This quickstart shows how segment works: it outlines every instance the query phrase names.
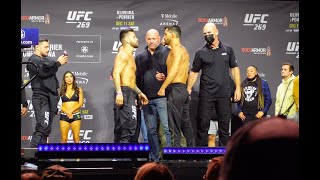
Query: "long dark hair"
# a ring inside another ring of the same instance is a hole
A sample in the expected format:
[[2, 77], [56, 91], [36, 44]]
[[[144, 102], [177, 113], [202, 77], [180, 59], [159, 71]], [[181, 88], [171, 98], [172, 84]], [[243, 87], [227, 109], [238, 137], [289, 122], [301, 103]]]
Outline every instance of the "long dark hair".
[[[262, 110], [264, 107], [264, 96], [262, 90], [262, 80], [259, 75], [259, 74], [256, 75], [256, 80], [255, 80], [258, 86], [258, 107], [256, 107], [260, 110]], [[243, 105], [244, 99], [245, 95], [244, 97], [244, 90], [243, 90], [246, 85], [248, 85], [249, 81], [247, 77], [242, 83], [241, 86], [241, 95], [242, 93], [241, 100], [241, 105]], [[256, 66], [253, 65], [251, 65], [247, 67], [251, 67], [255, 68], [258, 73], [258, 69]]]
[[65, 95], [67, 87], [67, 85], [65, 81], [65, 78], [66, 74], [70, 73], [72, 75], [73, 79], [72, 90], [76, 90], [75, 91], [76, 96], [79, 96], [79, 87], [77, 85], [74, 74], [70, 71], [66, 71], [63, 76], [62, 81], [62, 83], [60, 89], [60, 96], [61, 96]]

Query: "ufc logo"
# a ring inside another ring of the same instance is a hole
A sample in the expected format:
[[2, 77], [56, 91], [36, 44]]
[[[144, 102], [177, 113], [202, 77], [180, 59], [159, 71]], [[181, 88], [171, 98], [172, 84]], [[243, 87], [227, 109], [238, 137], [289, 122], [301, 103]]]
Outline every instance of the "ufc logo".
[[33, 110], [33, 105], [31, 100], [27, 100], [28, 104], [28, 108], [29, 110]]
[[260, 21], [260, 23], [266, 23], [268, 22], [264, 19], [270, 15], [268, 14], [246, 14], [244, 21], [246, 23], [257, 23], [257, 21]]
[[113, 49], [111, 50], [116, 51], [118, 51], [118, 48], [123, 44], [119, 41], [114, 41]]
[[44, 124], [49, 125], [49, 120], [50, 112], [45, 111], [45, 117]]
[[[90, 138], [89, 133], [91, 133], [94, 131], [92, 130], [80, 130], [79, 136], [84, 138], [82, 139], [85, 140], [91, 140], [91, 136]], [[68, 135], [68, 140], [71, 141], [73, 140], [73, 135], [71, 130], [69, 130]]]
[[132, 119], [135, 120], [137, 119], [137, 115], [136, 106], [134, 105], [132, 105], [132, 110], [133, 116], [132, 114]]
[[298, 52], [299, 50], [299, 42], [288, 42], [287, 49], [287, 51], [294, 51]]
[[89, 18], [89, 15], [94, 13], [92, 12], [94, 11], [69, 11], [68, 13], [67, 20], [70, 21], [79, 21], [81, 17], [82, 18], [83, 18], [84, 21], [91, 21], [91, 18]]

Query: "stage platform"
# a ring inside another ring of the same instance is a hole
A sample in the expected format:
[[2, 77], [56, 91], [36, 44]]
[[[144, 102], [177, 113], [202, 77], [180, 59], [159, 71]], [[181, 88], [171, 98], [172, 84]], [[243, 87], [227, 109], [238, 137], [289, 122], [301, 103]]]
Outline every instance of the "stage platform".
[[[63, 166], [67, 168], [71, 171], [73, 175], [73, 179], [78, 180], [92, 179], [93, 180], [107, 179], [124, 180], [133, 180], [136, 173], [139, 167], [143, 165], [144, 163], [149, 162], [149, 158], [127, 158], [129, 157], [122, 158], [118, 157], [106, 158], [65, 158], [45, 159], [41, 159], [37, 158], [37, 149], [31, 148], [21, 149], [21, 172], [30, 171], [34, 171], [40, 175], [45, 168], [57, 164]], [[209, 160], [213, 157], [218, 155], [212, 155], [212, 157], [206, 159], [202, 157], [201, 159], [193, 159], [189, 157], [188, 159], [164, 159], [160, 162], [168, 166], [175, 176], [177, 180], [194, 180], [201, 179], [205, 173]]]

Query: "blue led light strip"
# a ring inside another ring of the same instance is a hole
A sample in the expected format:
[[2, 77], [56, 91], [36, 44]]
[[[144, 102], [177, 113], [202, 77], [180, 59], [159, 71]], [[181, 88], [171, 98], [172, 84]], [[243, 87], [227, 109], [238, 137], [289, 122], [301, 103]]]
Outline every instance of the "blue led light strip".
[[188, 147], [177, 148], [171, 147], [166, 147], [163, 149], [163, 153], [166, 154], [224, 154], [226, 150], [224, 149], [226, 148], [218, 148], [214, 147], [210, 148], [211, 147], [206, 148]]
[[129, 143], [124, 143], [120, 144], [116, 143], [68, 143], [64, 144], [60, 143], [50, 143], [46, 144], [39, 144], [38, 147], [38, 152], [105, 152], [126, 151], [124, 152], [131, 151], [136, 151], [143, 152], [145, 151], [149, 152], [150, 148], [149, 144], [145, 143], [139, 143], [135, 144]]

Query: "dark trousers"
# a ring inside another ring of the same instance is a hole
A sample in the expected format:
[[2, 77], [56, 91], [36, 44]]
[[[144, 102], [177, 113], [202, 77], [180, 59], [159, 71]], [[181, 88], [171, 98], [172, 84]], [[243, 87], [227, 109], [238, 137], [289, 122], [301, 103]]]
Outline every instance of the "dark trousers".
[[170, 84], [167, 89], [168, 99], [168, 113], [169, 127], [170, 131], [173, 136], [173, 147], [180, 147], [181, 135], [181, 130], [186, 139], [187, 145], [188, 147], [193, 146], [195, 146], [195, 141], [193, 135], [193, 131], [190, 118], [189, 115], [189, 96], [186, 87], [186, 85], [179, 83], [173, 83], [175, 84]]
[[32, 148], [36, 148], [39, 144], [43, 144], [47, 143], [47, 138], [48, 138], [51, 131], [52, 121], [53, 123], [54, 112], [50, 112], [50, 106], [49, 97], [47, 97], [43, 95], [37, 94], [33, 94], [32, 97], [32, 102], [35, 113], [36, 123], [35, 130], [33, 133], [31, 142], [31, 146]]
[[216, 110], [216, 115], [218, 123], [219, 146], [226, 146], [227, 143], [229, 138], [229, 126], [231, 115], [231, 102], [230, 97], [224, 98], [215, 98], [208, 96], [200, 96], [199, 99], [197, 119], [197, 146], [208, 146], [208, 132], [210, 125], [210, 120], [212, 116], [212, 111]]
[[[134, 135], [135, 135], [136, 128], [137, 122], [137, 110], [135, 101], [137, 95], [134, 91], [134, 90], [128, 87], [122, 85], [121, 90], [122, 88], [123, 100], [123, 105], [121, 106], [117, 106], [114, 102], [114, 142], [117, 143], [128, 143], [134, 141], [135, 141]], [[116, 91], [114, 94], [114, 101], [116, 98]]]
[[131, 137], [131, 142], [134, 143], [138, 143], [140, 133], [141, 123], [141, 111], [140, 107], [137, 107], [137, 120], [135, 132], [132, 138]]

